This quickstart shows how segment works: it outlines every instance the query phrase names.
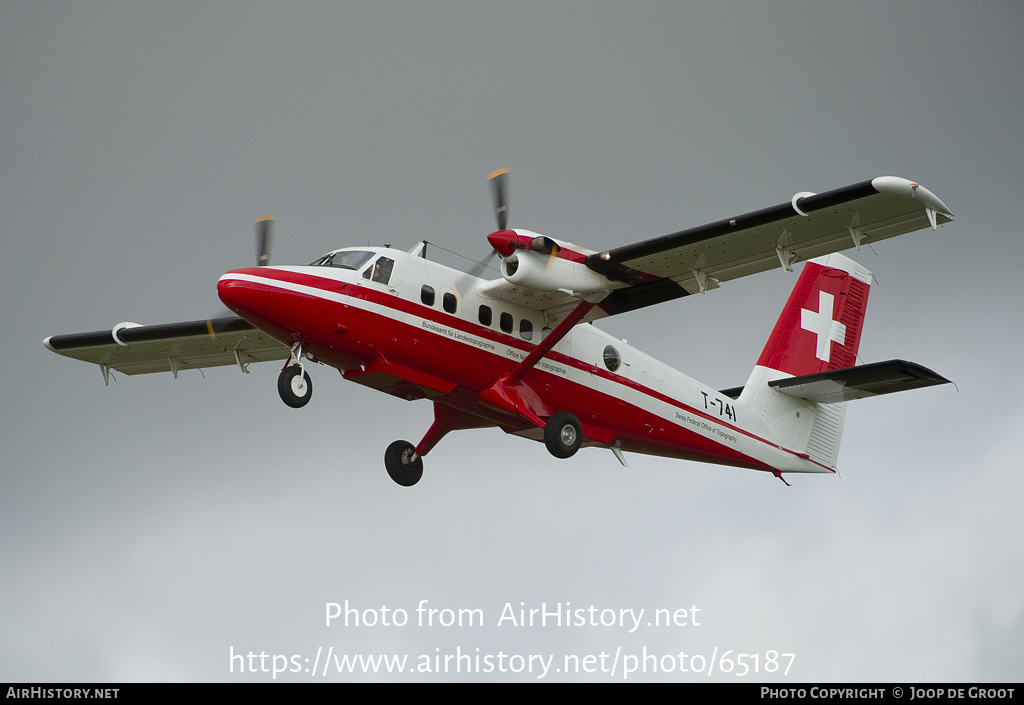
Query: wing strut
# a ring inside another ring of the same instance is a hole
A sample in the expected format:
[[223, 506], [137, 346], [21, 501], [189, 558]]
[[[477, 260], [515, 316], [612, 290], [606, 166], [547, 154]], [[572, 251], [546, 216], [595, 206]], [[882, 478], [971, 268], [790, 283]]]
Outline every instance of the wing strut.
[[528, 355], [507, 377], [509, 383], [518, 383], [524, 375], [538, 363], [571, 329], [577, 325], [596, 304], [584, 300], [579, 303], [568, 316], [531, 351]]
[[579, 303], [566, 318], [533, 349], [512, 371], [498, 379], [492, 386], [480, 394], [479, 399], [481, 403], [504, 412], [516, 414], [540, 427], [545, 426], [540, 416], [550, 416], [551, 412], [536, 393], [527, 385], [522, 382], [522, 378], [597, 304], [584, 300]]

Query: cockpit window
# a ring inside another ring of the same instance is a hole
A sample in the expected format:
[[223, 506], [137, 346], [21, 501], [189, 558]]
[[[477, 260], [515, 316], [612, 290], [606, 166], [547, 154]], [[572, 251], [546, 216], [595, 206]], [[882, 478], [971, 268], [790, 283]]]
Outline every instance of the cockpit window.
[[327, 254], [310, 264], [313, 266], [331, 266], [355, 270], [357, 270], [369, 260], [375, 254], [370, 251], [340, 251]]
[[389, 283], [393, 267], [394, 261], [385, 257], [380, 257], [375, 264], [373, 270], [372, 281], [384, 284]]
[[385, 257], [381, 257], [371, 266], [367, 266], [362, 273], [361, 278], [383, 284], [388, 284], [389, 282], [394, 263], [391, 259]]

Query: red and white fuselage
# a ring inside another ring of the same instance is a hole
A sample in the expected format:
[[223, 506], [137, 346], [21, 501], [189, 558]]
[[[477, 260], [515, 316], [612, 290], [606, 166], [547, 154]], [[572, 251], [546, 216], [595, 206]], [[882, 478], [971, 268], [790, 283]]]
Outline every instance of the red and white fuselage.
[[[500, 378], [512, 372], [557, 323], [539, 310], [489, 297], [487, 282], [408, 252], [385, 248], [351, 248], [330, 253], [348, 265], [254, 267], [228, 272], [218, 282], [219, 297], [239, 315], [288, 346], [299, 343], [306, 358], [341, 369], [344, 377], [407, 399], [429, 398], [436, 403], [435, 437], [423, 440], [416, 450], [422, 455], [448, 430], [496, 425], [511, 433], [540, 440], [544, 431], [528, 418], [544, 418], [559, 410], [573, 413], [581, 422], [585, 444], [625, 451], [779, 472], [834, 472], [843, 405], [821, 405], [782, 395], [766, 385], [769, 380], [825, 369], [833, 358], [849, 359], [855, 352], [871, 275], [840, 254], [825, 263], [810, 262], [742, 395], [737, 400], [693, 379], [589, 324], [576, 325], [520, 380], [527, 393], [525, 416], [489, 402], [484, 394]], [[834, 315], [843, 287], [852, 281], [862, 285], [862, 300], [837, 323]]]

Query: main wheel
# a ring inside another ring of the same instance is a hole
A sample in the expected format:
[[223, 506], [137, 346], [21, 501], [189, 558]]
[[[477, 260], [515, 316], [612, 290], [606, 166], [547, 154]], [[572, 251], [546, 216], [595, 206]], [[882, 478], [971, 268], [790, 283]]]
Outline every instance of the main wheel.
[[583, 440], [581, 423], [576, 416], [569, 412], [561, 411], [552, 415], [548, 420], [544, 428], [544, 442], [550, 453], [557, 458], [563, 459], [568, 458], [575, 454], [579, 449]]
[[411, 487], [419, 482], [423, 475], [423, 459], [416, 454], [416, 447], [408, 441], [395, 441], [384, 452], [384, 466], [394, 482], [403, 487]]
[[298, 365], [292, 365], [282, 370], [278, 380], [278, 388], [279, 394], [284, 403], [293, 408], [301, 408], [309, 402], [312, 392], [312, 384], [308, 373], [303, 373]]
[[407, 441], [399, 440], [389, 445], [384, 456], [386, 469], [391, 479], [399, 485], [406, 487], [414, 485], [421, 479], [423, 471], [423, 463], [422, 458], [416, 455], [414, 446]]

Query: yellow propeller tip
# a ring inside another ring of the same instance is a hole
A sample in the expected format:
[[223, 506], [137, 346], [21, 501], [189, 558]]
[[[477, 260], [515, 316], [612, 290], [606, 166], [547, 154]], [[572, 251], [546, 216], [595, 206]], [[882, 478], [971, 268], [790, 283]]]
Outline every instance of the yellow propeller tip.
[[266, 221], [273, 220], [275, 219], [273, 215], [271, 214], [261, 216], [254, 222], [262, 222]]
[[488, 177], [488, 181], [502, 175], [507, 174], [509, 170], [506, 168], [502, 168], [492, 172]]

